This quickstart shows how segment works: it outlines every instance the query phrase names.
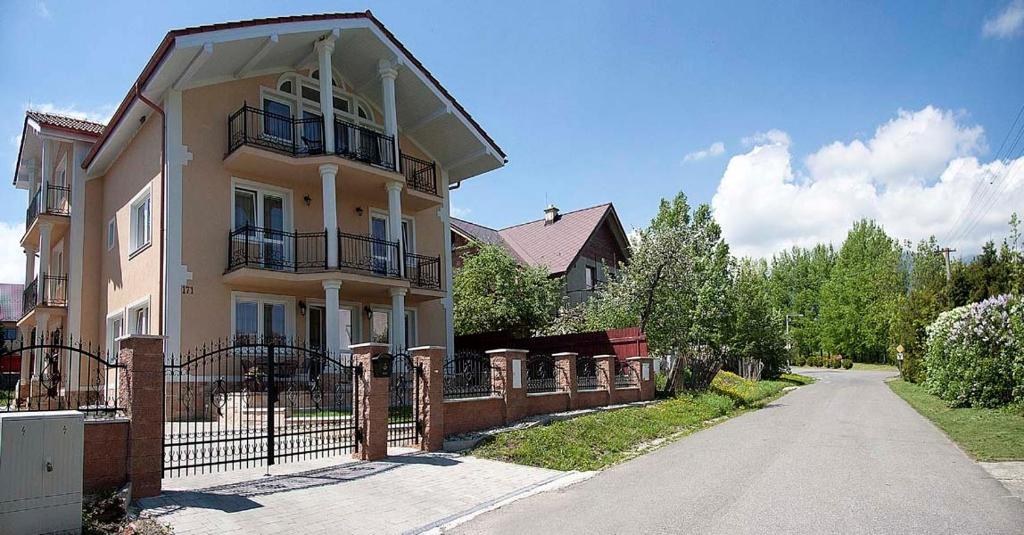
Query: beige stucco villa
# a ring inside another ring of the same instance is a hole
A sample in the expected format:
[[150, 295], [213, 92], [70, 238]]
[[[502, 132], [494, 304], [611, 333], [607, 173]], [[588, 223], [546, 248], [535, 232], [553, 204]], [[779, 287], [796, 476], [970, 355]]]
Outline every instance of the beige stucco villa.
[[22, 334], [60, 332], [109, 348], [120, 335], [139, 333], [165, 336], [168, 358], [217, 338], [286, 336], [335, 351], [364, 341], [386, 341], [395, 346], [452, 345], [449, 186], [505, 165], [505, 154], [472, 117], [378, 20], [368, 12], [287, 17], [217, 24], [169, 31], [106, 126], [30, 110], [27, 114], [13, 185], [30, 193], [25, 236], [25, 302], [18, 326]]

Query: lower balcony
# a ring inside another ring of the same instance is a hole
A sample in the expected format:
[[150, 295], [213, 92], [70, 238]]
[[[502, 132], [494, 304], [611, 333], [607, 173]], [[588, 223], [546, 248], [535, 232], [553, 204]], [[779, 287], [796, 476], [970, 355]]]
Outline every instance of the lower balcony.
[[229, 233], [227, 276], [240, 282], [251, 283], [261, 280], [317, 281], [332, 278], [334, 274], [342, 274], [340, 278], [359, 282], [398, 287], [408, 287], [441, 293], [441, 267], [440, 256], [428, 256], [409, 253], [401, 256], [399, 243], [370, 236], [347, 233], [339, 231], [336, 236], [338, 251], [338, 268], [330, 267], [327, 259], [328, 235], [327, 231], [313, 232], [294, 232], [248, 226], [244, 226]]
[[35, 279], [24, 288], [23, 295], [22, 317], [17, 324], [22, 325], [26, 324], [35, 325], [39, 313], [46, 313], [52, 316], [60, 316], [66, 314], [67, 305], [68, 279], [67, 275], [44, 275], [40, 283], [40, 278]]

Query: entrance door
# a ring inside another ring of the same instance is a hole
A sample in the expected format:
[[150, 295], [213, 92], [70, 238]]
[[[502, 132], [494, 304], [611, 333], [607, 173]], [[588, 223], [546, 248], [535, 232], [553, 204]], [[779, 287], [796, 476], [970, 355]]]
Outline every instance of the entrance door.
[[311, 305], [308, 309], [308, 342], [311, 348], [322, 351], [326, 348], [326, 312], [324, 307], [319, 305]]

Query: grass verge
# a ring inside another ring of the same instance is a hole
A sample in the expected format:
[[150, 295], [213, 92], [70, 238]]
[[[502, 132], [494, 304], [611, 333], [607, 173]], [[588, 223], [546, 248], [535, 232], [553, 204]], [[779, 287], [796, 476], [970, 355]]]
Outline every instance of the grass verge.
[[897, 372], [898, 368], [895, 366], [887, 364], [854, 362], [852, 370], [867, 371], [886, 371]]
[[781, 374], [778, 380], [790, 383], [794, 385], [799, 386], [811, 384], [817, 380], [815, 378], [803, 375], [792, 373], [788, 373], [786, 374]]
[[927, 392], [922, 386], [897, 379], [888, 383], [891, 389], [921, 414], [930, 420], [973, 457], [981, 461], [1024, 460], [1024, 416], [1019, 409], [1009, 408], [996, 409], [974, 408], [951, 408], [939, 398]]
[[490, 459], [560, 470], [598, 470], [623, 461], [649, 450], [662, 441], [676, 439], [710, 426], [727, 417], [732, 417], [754, 407], [760, 407], [781, 394], [783, 389], [792, 384], [784, 381], [764, 381], [753, 383], [733, 375], [724, 379], [721, 373], [710, 391], [698, 394], [684, 394], [644, 407], [629, 408], [597, 413], [536, 427], [502, 433], [489, 438], [468, 453]]

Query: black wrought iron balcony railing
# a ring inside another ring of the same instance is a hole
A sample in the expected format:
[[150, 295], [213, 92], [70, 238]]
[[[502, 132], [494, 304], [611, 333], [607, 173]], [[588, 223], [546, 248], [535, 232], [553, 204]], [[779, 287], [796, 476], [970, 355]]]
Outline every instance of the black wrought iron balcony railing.
[[440, 256], [433, 257], [407, 253], [405, 256], [405, 277], [414, 286], [430, 289], [440, 289]]
[[339, 119], [335, 119], [335, 155], [362, 162], [369, 165], [396, 172], [395, 151], [395, 143], [394, 138], [369, 128]]
[[356, 270], [387, 277], [401, 277], [401, 267], [399, 261], [399, 243], [369, 236], [338, 232], [339, 246], [339, 267]]
[[26, 212], [26, 227], [27, 229], [38, 216], [40, 212], [53, 215], [61, 215], [66, 216], [70, 215], [70, 187], [52, 184], [48, 184], [44, 191], [42, 188], [33, 195]]
[[324, 153], [324, 129], [323, 118], [319, 116], [299, 118], [276, 114], [243, 104], [242, 108], [229, 116], [228, 123], [228, 154], [245, 145], [251, 145], [293, 156], [315, 155]]
[[405, 177], [407, 186], [415, 190], [434, 195], [437, 195], [436, 164], [432, 162], [421, 160], [401, 152], [401, 168], [402, 172]]
[[313, 232], [291, 232], [252, 226], [243, 226], [231, 232], [229, 236], [228, 271], [243, 267], [280, 271], [303, 272], [325, 271], [327, 267], [327, 231]]
[[67, 307], [67, 295], [68, 277], [64, 275], [43, 275], [41, 285], [38, 277], [26, 286], [23, 292], [23, 305], [22, 316], [26, 315], [39, 306], [53, 307]]

